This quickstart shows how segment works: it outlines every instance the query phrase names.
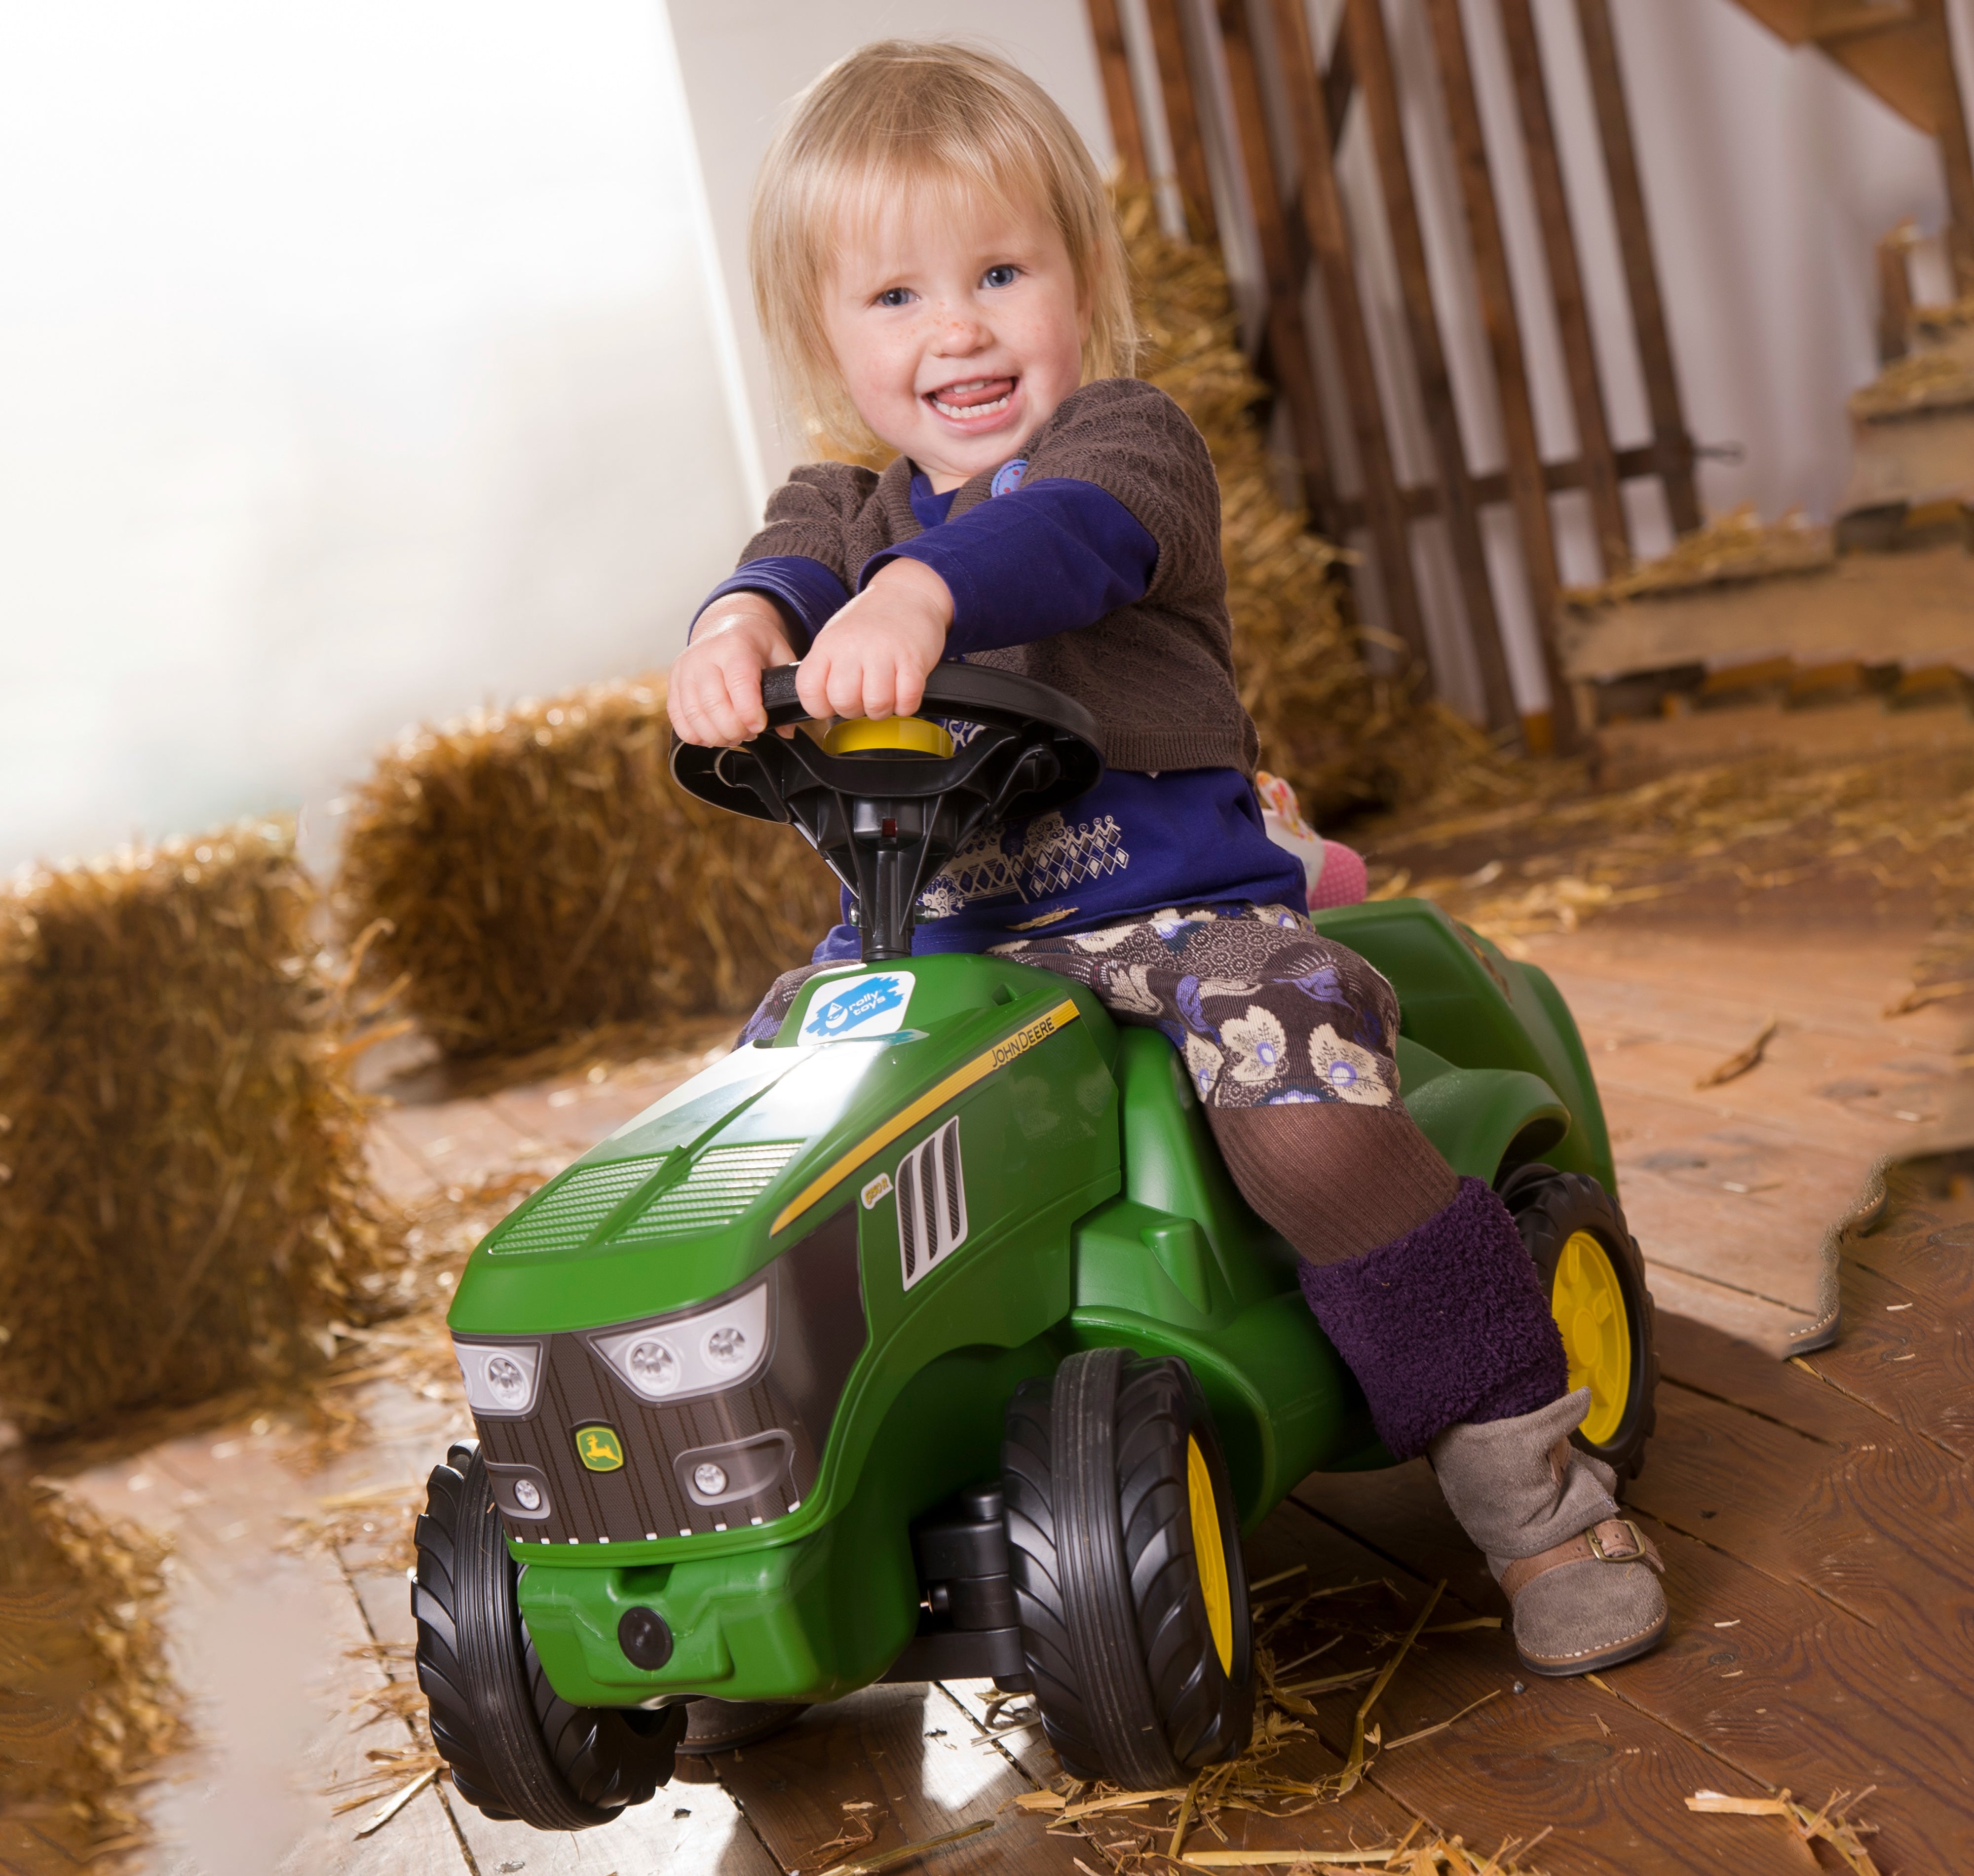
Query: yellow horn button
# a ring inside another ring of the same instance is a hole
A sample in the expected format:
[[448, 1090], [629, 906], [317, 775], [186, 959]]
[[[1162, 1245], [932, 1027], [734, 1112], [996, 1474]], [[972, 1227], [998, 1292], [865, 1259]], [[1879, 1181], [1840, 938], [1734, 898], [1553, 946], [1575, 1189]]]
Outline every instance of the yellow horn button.
[[940, 724], [914, 716], [875, 719], [861, 717], [842, 719], [832, 724], [821, 740], [825, 753], [832, 756], [872, 753], [910, 753], [946, 759], [953, 756], [955, 746], [953, 738]]
[[1582, 1429], [1585, 1437], [1592, 1445], [1605, 1445], [1616, 1436], [1622, 1425], [1631, 1391], [1632, 1351], [1622, 1287], [1606, 1248], [1592, 1232], [1579, 1230], [1567, 1239], [1559, 1258], [1552, 1288], [1552, 1312], [1562, 1335], [1571, 1390], [1588, 1385], [1592, 1401]]
[[1187, 1456], [1188, 1487], [1195, 1562], [1213, 1642], [1224, 1672], [1231, 1675], [1232, 1664], [1232, 1619], [1231, 1599], [1218, 1510], [1211, 1476], [1197, 1439], [1189, 1435]]

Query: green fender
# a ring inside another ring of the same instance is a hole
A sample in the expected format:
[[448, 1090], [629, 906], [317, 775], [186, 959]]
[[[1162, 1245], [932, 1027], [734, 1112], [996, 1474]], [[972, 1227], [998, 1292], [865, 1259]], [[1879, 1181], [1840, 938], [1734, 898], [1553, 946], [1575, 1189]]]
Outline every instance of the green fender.
[[1413, 1119], [1457, 1173], [1494, 1184], [1504, 1161], [1517, 1163], [1543, 1158], [1569, 1134], [1571, 1115], [1549, 1084], [1533, 1073], [1516, 1069], [1462, 1069], [1402, 1036], [1396, 1045], [1404, 1104]]

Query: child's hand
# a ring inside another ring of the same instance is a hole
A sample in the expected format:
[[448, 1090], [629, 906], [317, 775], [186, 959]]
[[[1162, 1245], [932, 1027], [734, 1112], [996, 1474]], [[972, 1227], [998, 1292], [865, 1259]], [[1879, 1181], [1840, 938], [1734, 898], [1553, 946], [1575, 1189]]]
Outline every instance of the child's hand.
[[803, 706], [814, 717], [910, 716], [920, 707], [926, 677], [940, 661], [953, 615], [953, 598], [943, 579], [920, 562], [903, 558], [889, 562], [819, 634], [798, 671], [798, 691]]
[[761, 694], [761, 673], [769, 667], [795, 661], [779, 608], [763, 595], [743, 592], [724, 596], [697, 623], [692, 641], [671, 668], [667, 686], [667, 710], [674, 728], [683, 742], [710, 746], [730, 746], [760, 734], [767, 726]]

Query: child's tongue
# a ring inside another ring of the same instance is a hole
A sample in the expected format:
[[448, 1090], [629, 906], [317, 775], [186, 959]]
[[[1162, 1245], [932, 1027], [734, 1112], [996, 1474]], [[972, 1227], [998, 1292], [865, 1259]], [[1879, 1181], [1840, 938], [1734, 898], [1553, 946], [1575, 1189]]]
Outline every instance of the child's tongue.
[[949, 387], [932, 394], [937, 402], [950, 408], [969, 409], [997, 401], [1011, 394], [1015, 382], [1011, 377], [999, 377]]

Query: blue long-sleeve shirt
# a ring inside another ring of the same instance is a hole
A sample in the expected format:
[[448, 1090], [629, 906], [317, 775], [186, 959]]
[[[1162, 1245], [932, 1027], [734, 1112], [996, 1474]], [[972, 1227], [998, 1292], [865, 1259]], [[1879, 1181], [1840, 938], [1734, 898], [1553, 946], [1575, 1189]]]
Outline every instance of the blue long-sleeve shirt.
[[[1181, 907], [1258, 903], [1306, 910], [1303, 868], [1295, 857], [1268, 839], [1251, 782], [1235, 768], [1143, 773], [1109, 769], [1094, 789], [1061, 810], [996, 827], [947, 864], [922, 897], [913, 949], [918, 953], [981, 950], [1028, 930], [1087, 930]], [[1019, 644], [1080, 628], [1143, 596], [1157, 566], [1158, 543], [1120, 500], [1095, 484], [1058, 477], [1021, 485], [1017, 471], [1008, 490], [949, 520], [953, 493], [936, 494], [923, 474], [913, 477], [910, 499], [922, 533], [871, 556], [856, 572], [858, 591], [890, 560], [913, 558], [939, 573], [954, 600], [948, 656]], [[802, 654], [851, 596], [833, 571], [806, 556], [780, 556], [749, 562], [713, 590], [706, 604], [732, 591], [759, 592], [776, 603]], [[855, 957], [860, 945], [855, 929], [841, 923], [816, 949], [818, 962]]]
[[[933, 494], [928, 478], [919, 474], [911, 484], [912, 509], [924, 533], [867, 559], [855, 576], [860, 592], [884, 566], [900, 557], [916, 559], [939, 574], [952, 595], [955, 611], [946, 641], [948, 656], [1026, 643], [1081, 627], [1142, 596], [1157, 565], [1157, 543], [1121, 503], [1093, 484], [1058, 477], [1026, 484], [948, 520], [954, 491]], [[714, 589], [706, 604], [736, 590], [761, 592], [776, 601], [803, 651], [851, 596], [831, 569], [805, 556], [781, 556], [749, 562]]]

